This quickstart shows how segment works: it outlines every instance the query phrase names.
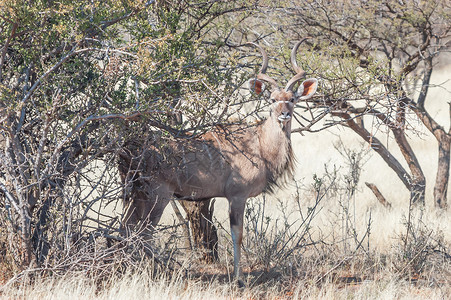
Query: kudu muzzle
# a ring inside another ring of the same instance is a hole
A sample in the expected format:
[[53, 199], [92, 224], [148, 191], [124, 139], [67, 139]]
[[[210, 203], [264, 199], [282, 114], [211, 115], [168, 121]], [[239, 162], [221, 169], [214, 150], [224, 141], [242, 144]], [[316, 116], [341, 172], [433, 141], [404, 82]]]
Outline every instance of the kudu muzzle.
[[279, 116], [278, 117], [279, 122], [283, 123], [284, 124], [290, 120], [291, 120], [292, 109], [289, 108], [289, 105], [292, 104], [290, 101], [279, 101], [278, 100], [277, 105], [281, 105], [283, 106], [282, 111], [281, 111]]

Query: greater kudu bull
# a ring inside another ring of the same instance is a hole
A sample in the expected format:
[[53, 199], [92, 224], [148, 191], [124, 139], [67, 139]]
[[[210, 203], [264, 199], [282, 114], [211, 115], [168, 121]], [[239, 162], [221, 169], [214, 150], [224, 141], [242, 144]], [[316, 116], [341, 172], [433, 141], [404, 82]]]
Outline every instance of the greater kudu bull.
[[119, 166], [122, 180], [129, 183], [130, 192], [126, 193], [125, 202], [127, 208], [124, 221], [127, 229], [131, 229], [139, 223], [144, 222], [150, 227], [156, 225], [171, 198], [199, 201], [216, 197], [227, 197], [229, 204], [229, 213], [234, 252], [234, 275], [239, 281], [240, 271], [240, 258], [243, 228], [243, 217], [246, 200], [274, 187], [283, 175], [292, 173], [294, 158], [290, 140], [292, 115], [295, 104], [300, 100], [308, 99], [316, 92], [317, 80], [313, 78], [305, 80], [296, 91], [293, 90], [296, 83], [302, 79], [305, 73], [296, 63], [296, 53], [303, 40], [295, 45], [291, 53], [291, 64], [297, 75], [290, 79], [284, 88], [279, 88], [277, 82], [265, 73], [268, 65], [268, 57], [265, 51], [258, 45], [250, 43], [261, 51], [263, 58], [262, 68], [256, 78], [249, 81], [250, 90], [258, 94], [262, 93], [264, 81], [272, 86], [271, 101], [271, 113], [268, 119], [256, 126], [219, 126], [197, 138], [170, 142], [163, 146], [159, 145], [158, 137], [154, 136], [144, 145], [139, 142], [132, 146], [125, 147], [120, 155]]

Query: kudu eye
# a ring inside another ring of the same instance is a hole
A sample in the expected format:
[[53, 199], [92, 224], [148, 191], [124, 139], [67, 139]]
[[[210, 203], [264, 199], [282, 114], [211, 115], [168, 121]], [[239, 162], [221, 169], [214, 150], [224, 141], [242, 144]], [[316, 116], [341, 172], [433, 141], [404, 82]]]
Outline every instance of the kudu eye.
[[271, 98], [270, 100], [273, 104], [274, 103], [277, 101], [275, 98]]
[[294, 103], [295, 102], [295, 98], [293, 96], [290, 100], [291, 103]]

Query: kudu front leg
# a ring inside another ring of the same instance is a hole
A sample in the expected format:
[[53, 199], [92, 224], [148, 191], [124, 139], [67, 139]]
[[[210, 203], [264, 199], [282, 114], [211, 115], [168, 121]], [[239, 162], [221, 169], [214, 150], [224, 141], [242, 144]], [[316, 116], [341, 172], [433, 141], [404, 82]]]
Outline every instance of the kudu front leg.
[[156, 187], [154, 185], [146, 184], [142, 184], [138, 186], [133, 186], [131, 194], [126, 200], [125, 207], [126, 211], [123, 220], [123, 224], [127, 235], [129, 235], [133, 232], [138, 233], [147, 240], [152, 240], [153, 236], [154, 228], [158, 223], [162, 215], [165, 208], [169, 202], [171, 195], [169, 190], [163, 185]]
[[240, 265], [241, 249], [243, 233], [243, 220], [245, 205], [245, 199], [230, 199], [229, 202], [229, 213], [231, 232], [233, 244], [234, 252], [234, 279], [237, 280], [239, 286], [244, 288], [244, 283], [241, 279], [241, 270]]

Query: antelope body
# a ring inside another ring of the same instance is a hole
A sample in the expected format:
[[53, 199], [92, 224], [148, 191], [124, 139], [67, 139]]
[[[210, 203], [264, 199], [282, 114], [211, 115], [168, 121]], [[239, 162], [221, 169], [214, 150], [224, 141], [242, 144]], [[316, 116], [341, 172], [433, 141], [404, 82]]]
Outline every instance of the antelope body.
[[291, 63], [297, 74], [289, 80], [285, 88], [279, 88], [275, 80], [265, 74], [268, 63], [266, 52], [259, 46], [253, 43], [262, 53], [263, 63], [258, 75], [249, 81], [251, 90], [261, 94], [265, 82], [272, 86], [271, 101], [271, 113], [268, 119], [254, 127], [234, 126], [219, 126], [198, 138], [171, 142], [165, 146], [158, 147], [158, 137], [152, 137], [147, 143], [137, 142], [124, 148], [120, 155], [119, 168], [123, 182], [130, 182], [130, 191], [125, 198], [127, 210], [123, 222], [128, 230], [140, 224], [151, 227], [157, 224], [167, 204], [174, 198], [197, 201], [218, 197], [226, 197], [229, 203], [229, 213], [234, 252], [234, 277], [239, 280], [240, 272], [240, 258], [243, 229], [243, 217], [247, 198], [256, 196], [266, 190], [271, 190], [281, 177], [292, 172], [294, 159], [290, 138], [293, 109], [297, 101], [309, 98], [315, 93], [317, 86], [317, 79], [306, 79], [299, 87], [297, 91], [293, 91], [294, 85], [304, 77], [304, 71], [297, 66], [295, 56], [302, 39], [296, 44], [291, 53]]

